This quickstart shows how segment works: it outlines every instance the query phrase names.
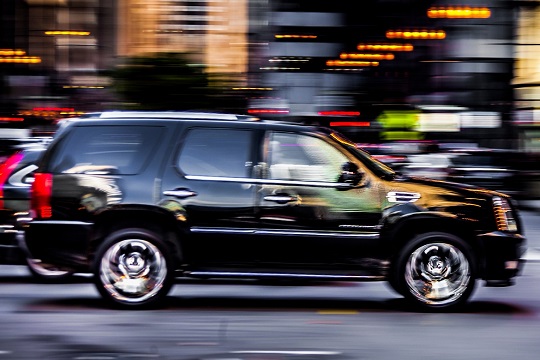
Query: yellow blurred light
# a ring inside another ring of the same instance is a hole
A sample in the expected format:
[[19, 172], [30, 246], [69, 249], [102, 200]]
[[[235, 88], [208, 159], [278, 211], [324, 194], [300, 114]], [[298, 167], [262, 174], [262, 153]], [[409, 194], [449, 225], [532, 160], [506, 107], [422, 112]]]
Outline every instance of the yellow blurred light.
[[467, 6], [463, 7], [457, 6], [458, 7], [451, 6], [449, 7], [433, 7], [428, 9], [427, 12], [428, 17], [433, 18], [466, 19], [482, 19], [491, 17], [491, 12], [489, 8], [485, 7], [471, 7]]
[[412, 51], [414, 48], [412, 44], [385, 43], [361, 43], [357, 45], [357, 49], [361, 51], [365, 50], [382, 51]]
[[262, 67], [259, 69], [264, 70], [300, 70], [300, 68], [292, 67]]
[[90, 34], [90, 32], [86, 31], [45, 31], [45, 34], [48, 35], [54, 36], [58, 35], [75, 36], [89, 36]]
[[0, 56], [24, 56], [26, 53], [26, 51], [18, 49], [0, 49]]
[[0, 63], [14, 63], [23, 64], [21, 63], [28, 64], [32, 64], [39, 63], [41, 62], [41, 58], [36, 56], [18, 56], [10, 57], [0, 56]]
[[102, 89], [106, 88], [104, 86], [94, 85], [64, 85], [63, 88], [70, 89]]
[[361, 59], [382, 60], [392, 60], [396, 57], [394, 55], [390, 53], [386, 54], [382, 54], [376, 53], [372, 54], [360, 53], [362, 54], [356, 53], [341, 53], [339, 58], [343, 60], [348, 59]]
[[446, 33], [442, 30], [388, 30], [386, 33], [386, 37], [390, 39], [443, 39], [446, 37]]
[[283, 35], [275, 35], [275, 38], [280, 39], [315, 39], [318, 37], [315, 35], [303, 35], [289, 34], [285, 34]]
[[340, 60], [327, 60], [326, 63], [327, 66], [378, 66], [380, 62], [372, 61], [360, 61]]
[[271, 59], [269, 59], [269, 62], [309, 62], [311, 58], [307, 57], [274, 57]]
[[232, 88], [232, 90], [248, 90], [261, 91], [259, 90], [265, 91], [269, 91], [273, 90], [273, 88], [255, 87], [239, 87], [237, 88]]

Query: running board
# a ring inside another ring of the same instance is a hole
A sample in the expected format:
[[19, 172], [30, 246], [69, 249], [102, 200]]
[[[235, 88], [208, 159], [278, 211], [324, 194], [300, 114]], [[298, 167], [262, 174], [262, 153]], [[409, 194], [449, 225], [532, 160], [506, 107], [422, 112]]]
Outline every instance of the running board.
[[387, 280], [385, 276], [377, 275], [348, 275], [314, 274], [284, 273], [251, 272], [232, 272], [210, 271], [188, 271], [183, 274], [189, 277], [198, 277], [207, 278], [211, 277], [230, 278], [287, 278], [310, 279], [337, 280], [364, 281], [368, 280], [377, 281]]

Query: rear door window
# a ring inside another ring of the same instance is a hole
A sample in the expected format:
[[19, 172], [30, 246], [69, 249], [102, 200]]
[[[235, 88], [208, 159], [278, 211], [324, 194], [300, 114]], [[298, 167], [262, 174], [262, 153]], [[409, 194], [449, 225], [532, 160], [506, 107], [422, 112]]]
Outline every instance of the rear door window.
[[251, 142], [252, 132], [248, 130], [213, 128], [193, 128], [187, 134], [178, 161], [178, 165], [181, 171], [188, 175], [230, 177], [247, 177], [251, 168], [250, 163]]
[[83, 127], [75, 127], [66, 142], [60, 145], [63, 149], [55, 152], [56, 156], [51, 161], [51, 168], [53, 173], [77, 173], [110, 174], [128, 175], [137, 174], [141, 171], [158, 144], [160, 138], [164, 133], [164, 128], [156, 126], [87, 126]]

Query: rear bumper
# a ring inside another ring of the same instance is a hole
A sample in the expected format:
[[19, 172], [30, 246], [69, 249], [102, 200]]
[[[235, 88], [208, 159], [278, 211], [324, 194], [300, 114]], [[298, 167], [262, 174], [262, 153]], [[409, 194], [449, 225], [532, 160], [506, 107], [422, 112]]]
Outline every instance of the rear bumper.
[[478, 236], [483, 252], [482, 260], [480, 270], [480, 277], [492, 283], [498, 282], [512, 284], [509, 280], [521, 274], [525, 263], [526, 240], [521, 234], [510, 234], [502, 232], [490, 232]]
[[76, 221], [32, 221], [27, 224], [25, 229], [24, 244], [30, 257], [35, 259], [39, 259], [43, 262], [63, 267], [67, 267], [77, 271], [85, 270], [89, 270], [90, 266], [88, 256], [88, 246], [89, 246], [92, 223]]

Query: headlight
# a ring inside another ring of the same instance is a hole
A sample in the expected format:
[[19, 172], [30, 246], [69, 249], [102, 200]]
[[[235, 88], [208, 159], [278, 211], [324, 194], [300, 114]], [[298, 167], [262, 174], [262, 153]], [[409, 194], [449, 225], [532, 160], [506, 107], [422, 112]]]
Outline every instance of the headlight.
[[493, 201], [494, 213], [497, 226], [498, 230], [505, 231], [517, 231], [517, 224], [513, 214], [512, 209], [509, 203], [506, 199], [498, 197], [493, 197]]

